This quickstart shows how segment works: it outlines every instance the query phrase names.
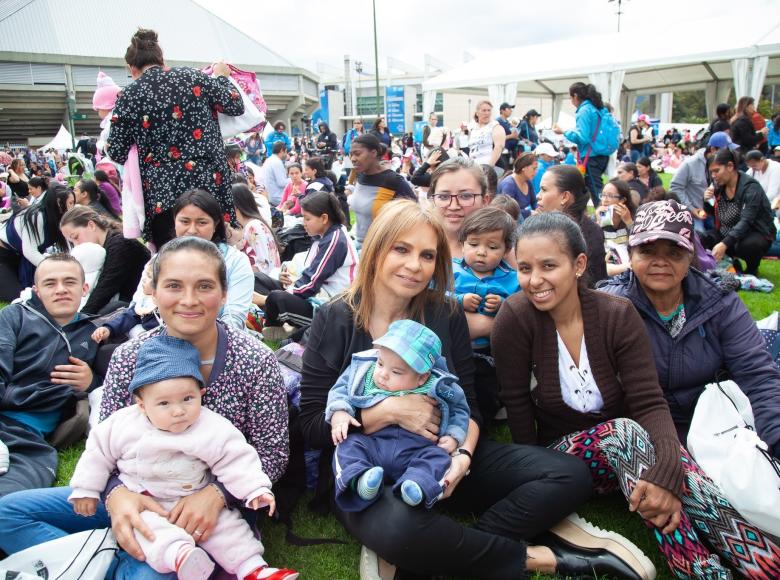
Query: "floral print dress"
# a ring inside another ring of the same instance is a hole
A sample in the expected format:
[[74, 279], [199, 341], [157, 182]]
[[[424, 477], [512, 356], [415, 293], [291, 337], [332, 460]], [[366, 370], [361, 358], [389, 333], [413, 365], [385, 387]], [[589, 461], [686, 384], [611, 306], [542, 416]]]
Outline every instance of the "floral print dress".
[[235, 219], [231, 190], [232, 178], [226, 157], [217, 118], [217, 112], [233, 116], [244, 114], [244, 106], [240, 95], [226, 77], [211, 78], [199, 71], [189, 68], [165, 68], [157, 66], [148, 69], [120, 93], [112, 116], [108, 147], [108, 155], [118, 163], [125, 163], [132, 144], [138, 146], [144, 201], [145, 221], [143, 235], [147, 241], [151, 238], [152, 221], [155, 216], [171, 208], [179, 195], [192, 188], [202, 188], [212, 193], [233, 223]]
[[253, 269], [255, 271], [269, 275], [273, 269], [279, 268], [281, 264], [278, 249], [273, 234], [267, 225], [256, 219], [253, 219], [248, 222], [244, 228], [242, 241], [238, 247], [248, 256]]

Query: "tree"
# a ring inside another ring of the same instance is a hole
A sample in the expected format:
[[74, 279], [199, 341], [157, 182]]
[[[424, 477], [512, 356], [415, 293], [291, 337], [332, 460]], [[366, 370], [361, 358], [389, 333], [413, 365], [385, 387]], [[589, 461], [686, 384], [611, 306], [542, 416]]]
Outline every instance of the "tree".
[[706, 108], [705, 94], [703, 90], [698, 91], [679, 91], [674, 93], [672, 116], [672, 121], [680, 123], [708, 123]]

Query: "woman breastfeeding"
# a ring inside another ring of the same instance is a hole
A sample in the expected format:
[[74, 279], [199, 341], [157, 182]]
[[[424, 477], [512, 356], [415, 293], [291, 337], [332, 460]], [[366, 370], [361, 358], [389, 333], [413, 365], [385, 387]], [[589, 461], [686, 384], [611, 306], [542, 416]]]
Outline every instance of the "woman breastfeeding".
[[[438, 574], [500, 579], [524, 577], [527, 568], [575, 576], [594, 565], [601, 575], [618, 572], [614, 555], [598, 550], [599, 558], [579, 552], [575, 563], [574, 548], [529, 547], [523, 542], [556, 524], [589, 495], [589, 485], [582, 468], [565, 455], [538, 447], [501, 444], [481, 435], [473, 381], [473, 367], [469, 334], [463, 310], [445, 295], [451, 283], [451, 263], [446, 234], [435, 211], [408, 200], [388, 203], [378, 214], [366, 236], [355, 282], [345, 293], [319, 308], [315, 314], [303, 358], [300, 422], [307, 445], [322, 450], [320, 489], [334, 500], [331, 461], [333, 450], [330, 425], [324, 420], [328, 393], [355, 353], [372, 348], [372, 341], [386, 333], [391, 322], [408, 318], [421, 322], [438, 335], [449, 371], [457, 376], [470, 404], [471, 418], [465, 443], [452, 454], [443, 504], [479, 516], [473, 527], [467, 527], [437, 511], [409, 507], [388, 488], [378, 494], [379, 499], [363, 512], [342, 512], [333, 505], [337, 519], [365, 546], [360, 572], [376, 574], [376, 554], [403, 570], [398, 577], [411, 573], [420, 578]], [[431, 398], [413, 393], [403, 397], [390, 397], [356, 415], [363, 433], [370, 434], [394, 425], [436, 442], [441, 416]]]
[[[128, 386], [133, 378], [138, 350], [149, 337], [165, 334], [191, 342], [200, 353], [200, 371], [207, 382], [202, 404], [231, 421], [257, 451], [265, 471], [273, 481], [278, 480], [286, 468], [288, 456], [288, 418], [286, 396], [277, 362], [271, 351], [253, 337], [220, 321], [218, 316], [227, 299], [227, 275], [222, 253], [213, 243], [198, 237], [187, 236], [175, 239], [163, 246], [155, 259], [152, 271], [153, 294], [164, 325], [121, 345], [114, 353], [106, 375], [100, 415], [102, 420], [133, 402]], [[158, 578], [158, 574], [142, 562], [143, 554], [134, 536], [134, 530], [149, 537], [151, 532], [139, 515], [144, 509], [159, 513], [201, 541], [213, 532], [220, 511], [227, 504], [236, 507], [236, 502], [217, 484], [209, 485], [181, 501], [167, 513], [151, 497], [129, 491], [115, 478], [108, 483], [105, 505], [101, 502], [94, 517], [77, 516], [67, 499], [71, 490], [63, 487], [23, 491], [0, 499], [0, 549], [10, 553], [76, 532], [111, 526], [118, 543], [126, 552], [121, 553], [116, 577], [131, 579]]]
[[[656, 373], [651, 346], [639, 314], [628, 300], [584, 288], [581, 279], [587, 268], [586, 244], [578, 226], [563, 213], [534, 215], [522, 225], [517, 246], [518, 276], [523, 293], [509, 297], [497, 315], [491, 342], [513, 440], [517, 443], [540, 444], [581, 458], [590, 468], [596, 490], [599, 494], [620, 490], [628, 501], [629, 511], [637, 512], [654, 534], [673, 574], [679, 578], [730, 578], [730, 574], [710, 550], [714, 549], [732, 564], [740, 567], [731, 545], [746, 524], [682, 448]], [[760, 549], [768, 570], [741, 568], [746, 575], [764, 578], [777, 577], [776, 547], [767, 540]], [[728, 533], [719, 533], [725, 525], [734, 526]]]

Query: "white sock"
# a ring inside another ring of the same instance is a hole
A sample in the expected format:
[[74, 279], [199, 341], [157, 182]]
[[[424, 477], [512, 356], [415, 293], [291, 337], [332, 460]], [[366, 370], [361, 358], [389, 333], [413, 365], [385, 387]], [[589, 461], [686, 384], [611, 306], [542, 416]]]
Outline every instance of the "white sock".
[[259, 568], [267, 566], [266, 561], [258, 554], [250, 557], [237, 567], [236, 572], [235, 571], [237, 577], [242, 580], [253, 571]]
[[181, 550], [185, 548], [193, 549], [195, 546], [194, 542], [183, 540], [176, 541], [169, 545], [164, 554], [164, 562], [169, 567], [171, 572], [175, 572], [177, 559]]

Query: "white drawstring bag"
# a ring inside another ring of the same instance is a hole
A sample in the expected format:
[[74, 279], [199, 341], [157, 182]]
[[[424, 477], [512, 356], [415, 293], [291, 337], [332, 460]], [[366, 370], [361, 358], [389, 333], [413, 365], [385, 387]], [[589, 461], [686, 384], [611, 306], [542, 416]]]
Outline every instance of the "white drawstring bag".
[[103, 580], [111, 564], [118, 549], [116, 541], [109, 528], [73, 534], [32, 547], [14, 554], [0, 562], [0, 578], [14, 578], [18, 580], [39, 580], [44, 577], [53, 580]]
[[700, 467], [720, 488], [733, 507], [750, 523], [762, 530], [776, 536], [780, 535], [780, 462], [774, 459], [766, 444], [756, 434], [754, 417], [748, 398], [732, 380], [708, 384], [697, 402], [687, 440], [688, 449]]

